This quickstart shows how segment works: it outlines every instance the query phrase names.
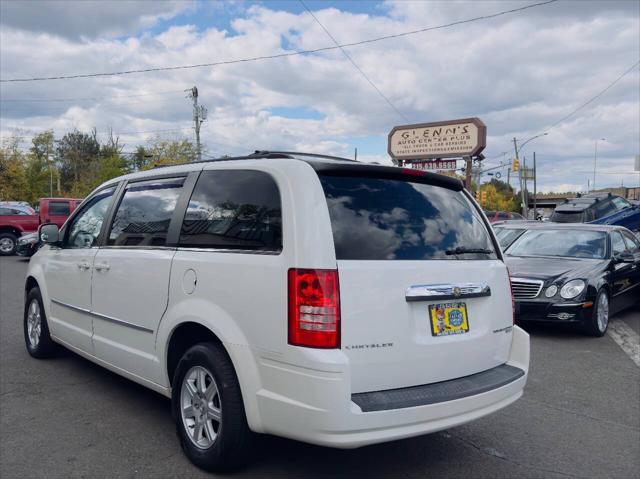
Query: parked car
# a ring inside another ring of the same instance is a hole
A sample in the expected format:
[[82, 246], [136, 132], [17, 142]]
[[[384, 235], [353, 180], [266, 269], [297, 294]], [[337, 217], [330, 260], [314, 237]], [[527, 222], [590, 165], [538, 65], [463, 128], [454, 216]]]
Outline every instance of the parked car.
[[41, 243], [38, 236], [38, 232], [23, 234], [18, 240], [16, 248], [16, 254], [20, 256], [29, 257], [33, 256], [37, 251], [40, 247]]
[[628, 201], [621, 197], [607, 193], [588, 193], [590, 194], [579, 195], [575, 198], [568, 199], [563, 203], [557, 206], [550, 218], [552, 222], [563, 223], [583, 223], [592, 222], [612, 215], [632, 206]]
[[39, 200], [38, 210], [39, 220], [40, 224], [50, 223], [54, 223], [60, 228], [73, 211], [81, 204], [82, 199], [74, 198], [43, 198]]
[[38, 217], [33, 209], [24, 205], [10, 204], [4, 202], [0, 204], [0, 256], [13, 255], [15, 252], [18, 238], [24, 233], [34, 232], [39, 226]]
[[492, 225], [497, 239], [503, 251], [507, 249], [510, 245], [526, 231], [530, 223], [537, 224], [539, 222], [527, 221], [514, 221], [510, 222], [503, 222]]
[[8, 202], [0, 202], [0, 255], [11, 255], [15, 254], [19, 238], [24, 234], [36, 231], [39, 225], [46, 223], [54, 223], [60, 228], [82, 200], [73, 198], [41, 198], [39, 202], [37, 211], [21, 202], [14, 201]]
[[46, 244], [32, 257], [27, 274], [24, 325], [26, 348], [34, 358], [48, 357], [58, 343], [113, 371], [171, 398], [179, 438], [187, 457], [206, 470], [228, 469], [246, 460], [251, 432], [272, 434], [320, 445], [349, 448], [419, 435], [469, 422], [507, 406], [522, 395], [529, 364], [529, 335], [513, 324], [512, 298], [506, 267], [494, 236], [476, 204], [457, 179], [431, 173], [308, 154], [258, 152], [254, 155], [154, 169], [111, 180], [99, 187], [70, 218], [60, 232], [53, 224], [40, 227]]
[[491, 223], [502, 221], [513, 220], [527, 220], [523, 216], [515, 212], [503, 211], [485, 211], [485, 214]]
[[617, 206], [617, 211], [607, 216], [590, 222], [593, 224], [602, 224], [622, 226], [632, 231], [637, 235], [640, 231], [640, 206], [634, 203], [632, 203], [620, 197], [614, 196], [611, 201]]
[[540, 321], [577, 324], [592, 336], [602, 336], [606, 332], [610, 316], [637, 303], [640, 298], [640, 242], [628, 229], [620, 227], [576, 224], [564, 225], [548, 224], [532, 225], [506, 249], [506, 261], [509, 268], [516, 307], [516, 321]]

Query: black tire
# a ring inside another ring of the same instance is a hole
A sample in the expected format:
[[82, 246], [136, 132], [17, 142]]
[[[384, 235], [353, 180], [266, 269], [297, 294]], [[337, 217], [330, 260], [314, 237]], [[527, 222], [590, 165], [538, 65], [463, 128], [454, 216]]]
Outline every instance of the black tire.
[[[606, 289], [603, 288], [598, 291], [594, 305], [592, 315], [589, 321], [585, 325], [585, 333], [594, 337], [602, 337], [606, 333], [610, 319], [610, 306], [608, 293]], [[607, 299], [607, 315], [606, 324], [603, 330], [598, 321], [598, 316], [600, 308], [600, 301], [603, 294]]]
[[[207, 471], [213, 472], [228, 471], [240, 468], [245, 465], [250, 454], [252, 435], [247, 423], [241, 392], [235, 370], [226, 352], [221, 345], [209, 342], [195, 345], [188, 350], [179, 361], [174, 374], [172, 396], [172, 411], [176, 425], [177, 432], [182, 448], [189, 459], [197, 466]], [[185, 376], [197, 366], [203, 367], [213, 376], [219, 393], [217, 397], [221, 414], [221, 420], [218, 424], [217, 435], [211, 445], [205, 449], [194, 444], [183, 419], [181, 407], [182, 390]]]
[[[27, 350], [32, 357], [39, 359], [43, 359], [55, 356], [58, 351], [58, 346], [52, 340], [50, 336], [46, 315], [43, 305], [41, 294], [38, 287], [33, 287], [27, 295], [25, 303], [23, 325], [25, 343]], [[29, 316], [32, 303], [37, 303], [38, 311], [40, 316], [39, 325], [39, 332], [37, 342], [31, 341], [29, 333]]]
[[12, 233], [0, 233], [0, 244], [4, 244], [4, 246], [0, 248], [0, 256], [7, 256], [14, 255], [16, 251], [17, 245], [17, 236]]

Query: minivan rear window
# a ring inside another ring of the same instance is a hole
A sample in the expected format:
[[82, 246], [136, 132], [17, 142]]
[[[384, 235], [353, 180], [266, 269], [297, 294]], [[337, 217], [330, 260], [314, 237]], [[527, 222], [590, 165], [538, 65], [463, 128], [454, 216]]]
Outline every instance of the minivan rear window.
[[332, 228], [337, 260], [417, 260], [440, 259], [444, 260], [493, 259], [497, 258], [492, 240], [478, 211], [462, 192], [427, 184], [393, 179], [324, 175], [320, 174], [320, 179], [326, 196]]

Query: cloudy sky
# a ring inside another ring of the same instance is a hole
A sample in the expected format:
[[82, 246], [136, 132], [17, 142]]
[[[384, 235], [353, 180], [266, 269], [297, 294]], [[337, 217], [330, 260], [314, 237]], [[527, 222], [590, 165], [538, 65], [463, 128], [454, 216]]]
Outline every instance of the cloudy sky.
[[[394, 125], [478, 116], [488, 127], [487, 165], [497, 165], [513, 156], [513, 136], [523, 141], [544, 131], [548, 134], [527, 144], [522, 153], [529, 159], [537, 152], [540, 190], [584, 190], [593, 174], [594, 144], [598, 141], [597, 186], [638, 186], [640, 175], [633, 172], [633, 158], [640, 150], [640, 1], [560, 1], [492, 18], [346, 48], [347, 53], [375, 86], [371, 85], [339, 49], [200, 68], [59, 80], [16, 82], [6, 80], [122, 71], [229, 61], [334, 46], [333, 41], [299, 1], [214, 2], [200, 1], [33, 1], [3, 0], [0, 6], [0, 133], [3, 137], [19, 131], [26, 150], [33, 134], [53, 127], [58, 138], [74, 127], [85, 131], [95, 127], [103, 137], [111, 127], [130, 151], [156, 134], [166, 138], [193, 137], [191, 106], [183, 91], [195, 85], [210, 114], [201, 131], [208, 155], [243, 154], [258, 149], [291, 149], [351, 156], [357, 146], [360, 160], [389, 162], [386, 152], [387, 133]], [[338, 43], [351, 43], [486, 16], [543, 1], [305, 1], [308, 6]], [[575, 114], [561, 121], [625, 73], [624, 77]]]

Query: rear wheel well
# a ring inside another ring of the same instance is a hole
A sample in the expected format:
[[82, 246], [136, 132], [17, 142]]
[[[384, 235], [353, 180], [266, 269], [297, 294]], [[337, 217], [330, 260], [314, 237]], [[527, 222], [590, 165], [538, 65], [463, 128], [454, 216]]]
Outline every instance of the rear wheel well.
[[29, 276], [26, 280], [25, 286], [25, 290], [27, 294], [29, 291], [35, 287], [39, 287], [38, 283], [37, 283], [36, 279], [31, 276]]
[[170, 384], [172, 384], [175, 371], [178, 363], [184, 354], [188, 349], [196, 344], [204, 342], [212, 342], [222, 344], [220, 340], [212, 331], [198, 323], [188, 322], [180, 325], [175, 329], [171, 336], [167, 350], [167, 371]]
[[7, 233], [13, 234], [14, 236], [19, 237], [22, 235], [22, 232], [16, 228], [8, 226], [0, 226], [0, 234]]

